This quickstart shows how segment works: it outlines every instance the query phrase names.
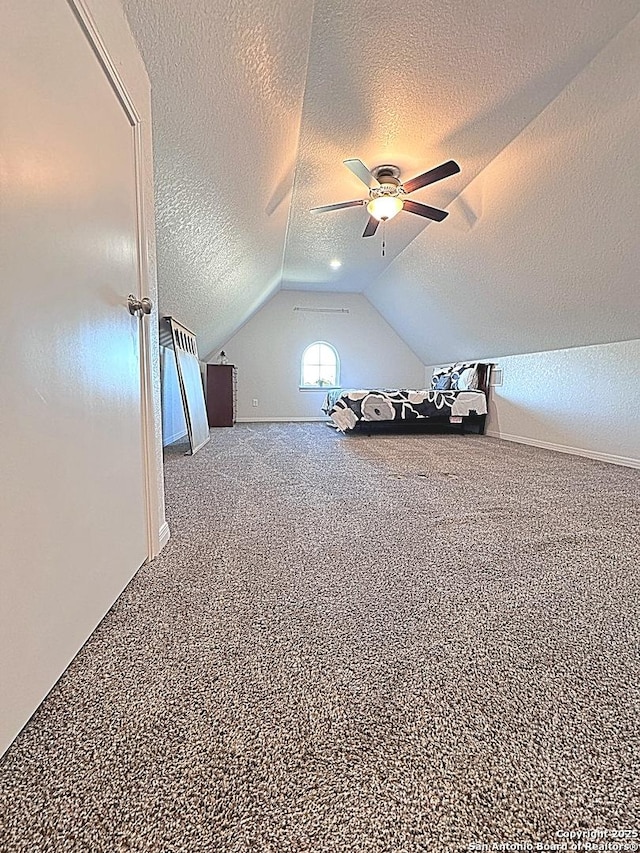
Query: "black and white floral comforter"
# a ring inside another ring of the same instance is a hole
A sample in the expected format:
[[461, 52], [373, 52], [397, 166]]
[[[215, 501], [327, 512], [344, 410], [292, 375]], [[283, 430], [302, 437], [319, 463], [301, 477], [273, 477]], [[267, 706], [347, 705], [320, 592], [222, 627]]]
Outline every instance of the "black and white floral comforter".
[[473, 414], [482, 415], [487, 413], [486, 397], [484, 392], [476, 390], [449, 390], [443, 391], [427, 389], [423, 390], [335, 390], [328, 393], [322, 408], [342, 432], [354, 428], [359, 421], [375, 421], [412, 420], [436, 417], [447, 417], [456, 419]]

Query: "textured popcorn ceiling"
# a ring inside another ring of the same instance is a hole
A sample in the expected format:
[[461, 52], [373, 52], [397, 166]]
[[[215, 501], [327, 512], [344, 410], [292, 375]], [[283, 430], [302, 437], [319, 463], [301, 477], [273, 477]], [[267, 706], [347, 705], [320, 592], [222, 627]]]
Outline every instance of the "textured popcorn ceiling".
[[[637, 176], [639, 171], [640, 0], [540, 0], [418, 0], [390, 3], [379, 0], [301, 0], [237, 0], [223, 5], [196, 0], [125, 0], [125, 9], [148, 66], [153, 89], [160, 297], [162, 313], [172, 313], [197, 332], [203, 355], [219, 346], [277, 288], [362, 291], [426, 363], [478, 355], [515, 353], [640, 337]], [[314, 216], [309, 207], [363, 197], [367, 189], [341, 164], [346, 157], [359, 157], [370, 167], [387, 162], [399, 165], [404, 180], [451, 157], [461, 163], [462, 173], [414, 194], [414, 199], [449, 209], [451, 216], [439, 225], [402, 212], [386, 227], [387, 255], [382, 259], [380, 237], [360, 238], [367, 216], [361, 207]], [[334, 257], [343, 263], [337, 271], [328, 266]]]
[[124, 7], [151, 77], [154, 130], [158, 272], [161, 314], [172, 314], [197, 334], [201, 356], [220, 344], [279, 286], [289, 205], [287, 199], [293, 175], [306, 71], [312, 3], [299, 0], [231, 0], [223, 3], [206, 0], [125, 0]]

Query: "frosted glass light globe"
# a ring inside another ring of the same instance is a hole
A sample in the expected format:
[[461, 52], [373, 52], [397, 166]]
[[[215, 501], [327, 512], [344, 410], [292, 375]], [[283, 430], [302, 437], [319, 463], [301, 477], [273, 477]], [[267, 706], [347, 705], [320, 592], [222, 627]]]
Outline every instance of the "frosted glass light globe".
[[403, 203], [401, 199], [396, 196], [380, 196], [371, 200], [367, 205], [367, 209], [371, 216], [381, 221], [387, 220], [392, 218], [403, 208]]

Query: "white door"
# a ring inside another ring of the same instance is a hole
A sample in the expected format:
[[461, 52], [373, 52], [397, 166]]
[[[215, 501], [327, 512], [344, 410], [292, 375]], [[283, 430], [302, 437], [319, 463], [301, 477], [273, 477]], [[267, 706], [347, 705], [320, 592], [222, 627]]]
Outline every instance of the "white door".
[[10, 743], [147, 556], [147, 521], [141, 409], [140, 322], [126, 311], [126, 295], [139, 293], [134, 128], [67, 0], [3, 0], [0, 39], [0, 437], [0, 754]]

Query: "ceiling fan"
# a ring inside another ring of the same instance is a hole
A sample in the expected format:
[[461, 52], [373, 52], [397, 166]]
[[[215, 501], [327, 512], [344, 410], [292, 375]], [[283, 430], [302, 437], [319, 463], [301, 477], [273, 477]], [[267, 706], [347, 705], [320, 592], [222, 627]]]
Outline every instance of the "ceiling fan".
[[417, 176], [402, 184], [400, 180], [400, 169], [393, 165], [382, 165], [370, 170], [358, 158], [342, 161], [369, 189], [369, 198], [344, 202], [314, 208], [310, 211], [318, 213], [365, 205], [370, 215], [362, 237], [374, 236], [380, 222], [386, 222], [402, 210], [436, 221], [442, 221], [448, 216], [448, 212], [406, 198], [407, 195], [423, 187], [460, 172], [460, 166], [453, 160], [448, 161]]

